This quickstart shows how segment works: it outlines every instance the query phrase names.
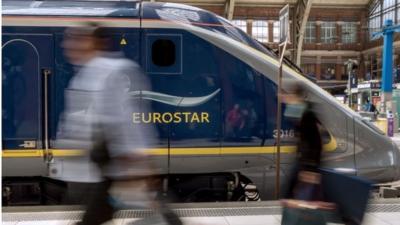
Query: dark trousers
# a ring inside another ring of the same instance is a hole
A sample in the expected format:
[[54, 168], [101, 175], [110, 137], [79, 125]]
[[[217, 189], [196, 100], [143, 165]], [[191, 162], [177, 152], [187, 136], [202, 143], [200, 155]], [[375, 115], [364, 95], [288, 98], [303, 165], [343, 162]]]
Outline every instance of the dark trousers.
[[89, 194], [92, 190], [93, 185], [96, 185], [96, 183], [92, 183], [74, 182], [68, 182], [67, 185], [67, 191], [63, 197], [62, 204], [67, 205], [87, 205], [88, 203]]
[[83, 217], [81, 222], [77, 224], [84, 225], [96, 225], [101, 224], [112, 219], [113, 217], [114, 209], [111, 205], [109, 201], [109, 195], [108, 191], [111, 186], [112, 182], [108, 180], [94, 184], [90, 192], [88, 193], [89, 197], [87, 206], [86, 211]]

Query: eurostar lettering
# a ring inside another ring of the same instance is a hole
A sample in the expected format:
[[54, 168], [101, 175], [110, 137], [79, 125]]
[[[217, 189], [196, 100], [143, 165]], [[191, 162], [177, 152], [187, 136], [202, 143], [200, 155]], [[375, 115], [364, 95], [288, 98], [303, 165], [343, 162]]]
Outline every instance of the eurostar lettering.
[[160, 123], [158, 124], [165, 123], [165, 124], [172, 123], [210, 123], [209, 117], [209, 113], [205, 112], [175, 112], [173, 113], [169, 112], [159, 113], [161, 112], [142, 113], [138, 112], [134, 112], [133, 114], [132, 112], [132, 119], [133, 123], [137, 124], [140, 123]]

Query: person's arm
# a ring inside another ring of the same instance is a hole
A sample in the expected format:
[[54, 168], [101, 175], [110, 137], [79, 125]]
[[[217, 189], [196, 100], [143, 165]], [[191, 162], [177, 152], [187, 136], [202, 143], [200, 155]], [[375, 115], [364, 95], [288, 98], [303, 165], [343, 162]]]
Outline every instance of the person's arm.
[[[145, 108], [144, 104], [139, 107], [136, 100], [129, 98], [129, 86], [133, 84], [128, 83], [128, 90], [127, 87], [127, 82], [130, 82], [129, 76], [138, 76], [142, 74], [134, 74], [136, 70], [131, 67], [127, 67], [122, 70], [116, 70], [108, 79], [106, 89], [104, 93], [103, 102], [104, 123], [107, 136], [108, 148], [110, 152], [111, 162], [108, 170], [109, 176], [116, 178], [138, 176], [151, 173], [151, 166], [146, 159], [147, 158], [146, 151], [150, 143], [155, 141], [156, 135], [152, 126], [146, 126], [142, 124], [132, 122], [132, 112], [145, 112], [149, 110]], [[136, 83], [136, 88], [140, 88], [140, 84]]]

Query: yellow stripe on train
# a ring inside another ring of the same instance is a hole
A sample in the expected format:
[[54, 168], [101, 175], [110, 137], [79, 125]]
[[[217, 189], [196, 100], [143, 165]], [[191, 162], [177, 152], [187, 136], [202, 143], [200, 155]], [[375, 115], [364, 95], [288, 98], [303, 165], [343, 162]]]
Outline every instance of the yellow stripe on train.
[[[150, 155], [160, 156], [171, 155], [222, 155], [245, 154], [273, 154], [277, 152], [277, 146], [253, 146], [251, 147], [211, 147], [189, 148], [155, 148], [147, 149], [145, 152]], [[16, 149], [12, 150], [8, 149], [2, 151], [2, 158], [27, 157], [44, 157], [46, 149], [36, 149], [32, 150], [28, 149]], [[86, 152], [83, 150], [67, 149], [49, 149], [52, 155], [56, 157], [64, 157], [79, 156], [84, 154]], [[323, 146], [325, 151], [330, 152], [335, 151], [337, 147], [337, 143], [335, 139], [331, 137], [331, 141]], [[281, 146], [280, 151], [285, 154], [292, 153], [296, 152], [296, 146]]]

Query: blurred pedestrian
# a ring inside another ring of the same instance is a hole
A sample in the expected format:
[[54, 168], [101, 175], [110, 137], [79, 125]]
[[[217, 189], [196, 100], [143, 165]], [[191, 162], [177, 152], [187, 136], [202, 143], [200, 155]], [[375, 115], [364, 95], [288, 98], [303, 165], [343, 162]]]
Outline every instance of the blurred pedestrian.
[[363, 111], [367, 112], [371, 112], [374, 113], [374, 117], [375, 117], [378, 111], [377, 110], [377, 109], [373, 103], [371, 103], [369, 99], [367, 99], [363, 107]]
[[297, 148], [297, 160], [296, 167], [289, 182], [288, 190], [282, 203], [284, 207], [282, 223], [286, 225], [293, 224], [299, 225], [304, 224], [312, 225], [317, 224], [327, 224], [323, 215], [324, 211], [333, 211], [335, 208], [335, 204], [325, 201], [321, 179], [321, 175], [319, 171], [321, 164], [322, 142], [319, 128], [320, 124], [319, 120], [315, 111], [315, 104], [305, 99], [306, 92], [301, 84], [297, 84], [290, 90], [290, 93], [283, 96], [283, 100], [286, 104], [286, 108], [284, 114], [286, 118], [290, 120], [296, 126]]
[[[115, 207], [109, 192], [115, 181], [127, 180], [133, 177], [143, 177], [149, 174], [150, 166], [146, 164], [144, 150], [150, 140], [155, 136], [151, 130], [138, 125], [134, 126], [130, 123], [131, 113], [140, 109], [129, 99], [128, 92], [132, 84], [132, 76], [141, 76], [139, 65], [125, 58], [112, 41], [109, 29], [95, 24], [89, 24], [85, 26], [69, 28], [65, 31], [64, 40], [62, 44], [67, 58], [71, 64], [78, 68], [77, 72], [70, 82], [65, 94], [66, 101], [65, 110], [60, 122], [58, 135], [61, 141], [65, 142], [69, 147], [87, 150], [83, 158], [93, 165], [88, 172], [70, 168], [75, 173], [70, 176], [81, 176], [81, 181], [94, 183], [89, 190], [86, 212], [80, 224], [100, 224], [112, 219]], [[83, 159], [75, 164], [84, 163]], [[138, 86], [147, 84], [134, 83]]]
[[366, 101], [363, 107], [363, 111], [367, 112], [371, 112], [371, 104], [369, 100], [370, 99], [366, 99]]

